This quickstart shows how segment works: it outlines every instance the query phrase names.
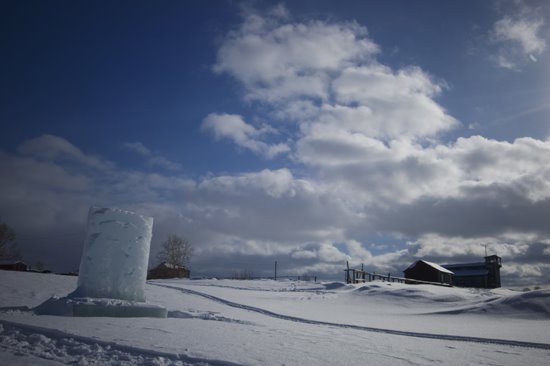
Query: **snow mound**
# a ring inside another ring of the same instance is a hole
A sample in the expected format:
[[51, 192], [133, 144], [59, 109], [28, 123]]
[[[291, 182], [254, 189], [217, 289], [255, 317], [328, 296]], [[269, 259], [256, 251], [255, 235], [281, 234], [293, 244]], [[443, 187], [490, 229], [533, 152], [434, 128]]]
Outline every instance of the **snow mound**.
[[543, 315], [550, 318], [550, 290], [538, 290], [511, 296], [500, 301], [500, 306], [518, 310], [531, 312], [531, 313]]
[[541, 319], [550, 319], [550, 288], [543, 290], [538, 290], [496, 298], [488, 299], [478, 304], [463, 307], [439, 313], [453, 314], [472, 313], [482, 313], [502, 315], [512, 316], [524, 318]]
[[471, 297], [464, 289], [451, 288], [429, 285], [412, 285], [395, 283], [379, 282], [372, 282], [358, 288], [354, 292], [356, 295], [371, 296], [379, 299], [390, 298], [401, 301], [407, 301], [427, 303], [451, 303], [464, 301]]
[[50, 297], [57, 295], [64, 295], [74, 290], [77, 281], [77, 277], [51, 274], [47, 274], [28, 272], [20, 272], [0, 270], [0, 303], [0, 307], [9, 307], [25, 305], [31, 308], [40, 304]]
[[323, 287], [324, 286], [326, 290], [341, 290], [352, 289], [355, 287], [354, 286], [346, 284], [342, 282], [329, 282], [327, 283], [323, 283]]

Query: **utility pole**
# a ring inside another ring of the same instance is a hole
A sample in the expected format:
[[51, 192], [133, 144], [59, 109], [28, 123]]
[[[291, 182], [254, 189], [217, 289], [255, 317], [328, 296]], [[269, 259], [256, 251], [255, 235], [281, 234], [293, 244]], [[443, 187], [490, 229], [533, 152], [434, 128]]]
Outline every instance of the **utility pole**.
[[275, 261], [274, 270], [274, 280], [277, 280], [277, 261]]

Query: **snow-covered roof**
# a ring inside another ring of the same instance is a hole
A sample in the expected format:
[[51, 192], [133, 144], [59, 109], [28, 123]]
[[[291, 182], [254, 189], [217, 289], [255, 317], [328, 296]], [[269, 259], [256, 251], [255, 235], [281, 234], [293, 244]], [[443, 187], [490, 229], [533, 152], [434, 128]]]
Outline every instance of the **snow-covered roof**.
[[418, 262], [422, 262], [428, 265], [441, 272], [446, 273], [453, 274], [455, 273], [435, 263], [426, 261], [424, 260], [417, 260], [406, 269], [407, 270], [413, 268]]
[[187, 267], [174, 264], [166, 263], [168, 262], [164, 261], [160, 263], [158, 267], [163, 266], [167, 268], [174, 269], [184, 269]]

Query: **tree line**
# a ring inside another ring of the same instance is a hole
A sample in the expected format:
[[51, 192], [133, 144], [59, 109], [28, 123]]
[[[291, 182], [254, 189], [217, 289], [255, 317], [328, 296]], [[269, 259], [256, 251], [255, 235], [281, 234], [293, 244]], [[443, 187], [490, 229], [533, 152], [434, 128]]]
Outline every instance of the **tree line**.
[[[161, 249], [157, 256], [157, 259], [170, 265], [182, 267], [188, 267], [194, 250], [193, 246], [187, 238], [174, 234], [170, 234], [166, 240], [162, 244]], [[0, 260], [19, 260], [21, 257], [17, 240], [16, 234], [13, 228], [0, 220]], [[36, 267], [37, 270], [43, 270], [44, 266], [43, 262], [37, 262]]]

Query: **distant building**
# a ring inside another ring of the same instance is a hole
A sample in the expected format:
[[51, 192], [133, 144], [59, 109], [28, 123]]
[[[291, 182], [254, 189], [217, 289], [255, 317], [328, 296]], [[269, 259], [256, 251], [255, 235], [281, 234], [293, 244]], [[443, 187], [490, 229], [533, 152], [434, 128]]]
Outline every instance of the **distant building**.
[[404, 270], [404, 275], [407, 280], [406, 283], [414, 284], [415, 283], [422, 283], [417, 281], [429, 282], [453, 286], [453, 272], [437, 264], [422, 260], [418, 260]]
[[158, 266], [148, 271], [147, 279], [157, 279], [180, 278], [190, 278], [190, 271], [186, 267], [177, 265], [170, 264], [166, 262], [161, 262]]
[[490, 288], [496, 288], [501, 287], [500, 273], [501, 263], [501, 258], [496, 255], [486, 256], [484, 262], [472, 263], [446, 264], [441, 266], [454, 273], [453, 284], [459, 287]]
[[20, 261], [15, 261], [1, 260], [0, 263], [0, 268], [1, 270], [22, 271], [27, 271], [28, 267], [24, 262]]

